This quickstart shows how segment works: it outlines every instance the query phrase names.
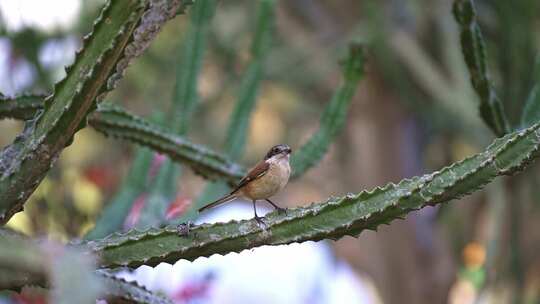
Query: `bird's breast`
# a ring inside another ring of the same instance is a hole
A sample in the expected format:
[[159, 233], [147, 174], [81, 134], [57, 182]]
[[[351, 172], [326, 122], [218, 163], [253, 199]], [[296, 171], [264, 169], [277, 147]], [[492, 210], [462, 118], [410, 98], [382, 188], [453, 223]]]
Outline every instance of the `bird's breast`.
[[267, 172], [261, 177], [251, 182], [244, 188], [243, 193], [247, 198], [252, 199], [263, 199], [268, 198], [272, 196], [282, 189], [287, 183], [290, 175], [291, 170], [288, 161], [286, 162], [281, 162], [271, 163], [269, 168]]

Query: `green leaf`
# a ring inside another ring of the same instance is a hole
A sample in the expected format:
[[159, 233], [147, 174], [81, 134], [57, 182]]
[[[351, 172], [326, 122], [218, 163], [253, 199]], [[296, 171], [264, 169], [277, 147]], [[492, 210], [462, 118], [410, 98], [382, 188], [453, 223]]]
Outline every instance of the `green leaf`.
[[472, 85], [480, 99], [480, 114], [485, 123], [488, 125], [497, 136], [501, 136], [507, 133], [510, 129], [503, 106], [496, 93], [487, 70], [485, 45], [481, 31], [476, 19], [476, 12], [474, 7], [473, 0], [455, 0], [453, 7], [454, 16], [460, 27], [461, 33], [461, 42], [462, 50], [466, 64], [469, 70]]
[[99, 264], [103, 267], [117, 267], [121, 266], [136, 267], [144, 264], [151, 266], [164, 262], [173, 263], [180, 259], [194, 260], [199, 257], [240, 251], [264, 245], [276, 245], [327, 239], [338, 239], [347, 235], [356, 236], [366, 229], [375, 230], [381, 225], [403, 217], [414, 210], [447, 202], [478, 190], [498, 176], [513, 174], [524, 169], [535, 158], [540, 155], [540, 124], [535, 124], [530, 128], [509, 134], [496, 140], [484, 151], [462, 161], [430, 174], [403, 180], [397, 184], [390, 183], [384, 187], [329, 199], [325, 202], [288, 210], [286, 214], [270, 213], [265, 219], [266, 227], [260, 227], [255, 220], [230, 221], [226, 223], [206, 224], [191, 227], [188, 233], [180, 233], [177, 227], [171, 226], [164, 229], [150, 229], [146, 231], [133, 230], [123, 234], [115, 234], [101, 240], [86, 243], [81, 245], [91, 250], [101, 257]]
[[359, 45], [352, 45], [349, 50], [349, 53], [343, 64], [343, 74], [344, 80], [333, 96], [330, 102], [325, 109], [320, 120], [320, 126], [317, 132], [296, 152], [292, 154], [291, 163], [293, 171], [293, 176], [298, 177], [304, 174], [310, 168], [319, 162], [325, 154], [328, 148], [344, 125], [351, 100], [356, 91], [357, 85], [363, 74], [363, 70], [365, 59], [364, 49]]

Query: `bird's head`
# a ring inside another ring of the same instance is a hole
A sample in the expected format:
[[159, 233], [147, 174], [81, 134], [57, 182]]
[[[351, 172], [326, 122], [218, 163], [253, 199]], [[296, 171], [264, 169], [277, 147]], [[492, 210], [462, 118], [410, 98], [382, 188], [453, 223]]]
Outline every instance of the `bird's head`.
[[268, 152], [265, 157], [265, 161], [271, 158], [277, 158], [288, 157], [292, 151], [290, 147], [287, 145], [283, 144], [279, 144], [272, 147]]

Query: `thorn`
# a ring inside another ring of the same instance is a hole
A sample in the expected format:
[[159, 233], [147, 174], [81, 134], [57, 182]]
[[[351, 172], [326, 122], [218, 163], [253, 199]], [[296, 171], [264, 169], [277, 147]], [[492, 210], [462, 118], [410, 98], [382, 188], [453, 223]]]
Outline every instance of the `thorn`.
[[182, 223], [177, 226], [177, 232], [179, 236], [184, 237], [188, 235], [193, 225], [194, 224], [190, 221], [186, 222], [188, 223]]
[[285, 214], [287, 213], [287, 209], [286, 208], [282, 208], [280, 207], [281, 208], [276, 208], [278, 214]]

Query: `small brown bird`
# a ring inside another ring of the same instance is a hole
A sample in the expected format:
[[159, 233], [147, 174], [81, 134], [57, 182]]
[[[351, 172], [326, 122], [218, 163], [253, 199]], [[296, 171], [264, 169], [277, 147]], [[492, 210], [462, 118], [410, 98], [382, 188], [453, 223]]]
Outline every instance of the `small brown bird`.
[[292, 150], [288, 145], [280, 144], [271, 148], [264, 159], [251, 169], [248, 173], [229, 194], [199, 209], [199, 212], [225, 203], [237, 198], [244, 198], [252, 201], [254, 210], [255, 218], [257, 222], [262, 223], [261, 218], [257, 215], [256, 206], [256, 200], [265, 200], [269, 203], [276, 209], [281, 212], [285, 210], [272, 202], [269, 198], [278, 192], [287, 184], [291, 171], [289, 163], [289, 157]]

